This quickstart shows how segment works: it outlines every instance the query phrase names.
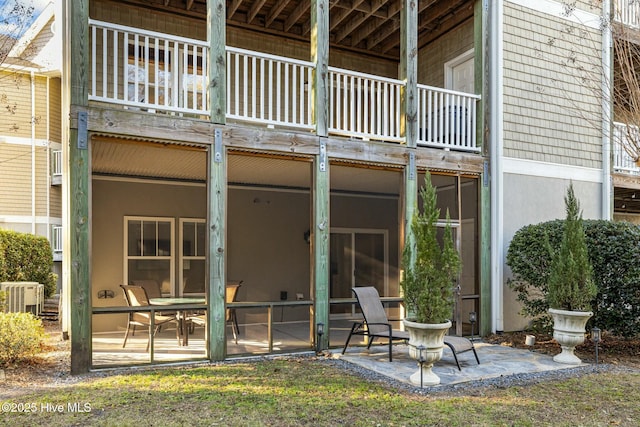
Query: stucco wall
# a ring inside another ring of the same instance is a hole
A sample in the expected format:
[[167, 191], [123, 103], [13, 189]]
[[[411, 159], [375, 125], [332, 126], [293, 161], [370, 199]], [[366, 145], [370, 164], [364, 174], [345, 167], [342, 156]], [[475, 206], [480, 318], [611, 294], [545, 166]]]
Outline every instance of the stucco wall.
[[[505, 243], [504, 250], [505, 258], [511, 240], [516, 231], [526, 225], [539, 223], [551, 220], [566, 218], [564, 199], [569, 184], [568, 180], [560, 178], [545, 178], [509, 173], [504, 175], [504, 209], [505, 213], [503, 226]], [[600, 196], [601, 184], [596, 182], [587, 182], [573, 180], [575, 195], [580, 202], [584, 219], [594, 219], [601, 218]], [[527, 327], [528, 320], [519, 315], [520, 305], [516, 301], [516, 296], [505, 283], [511, 276], [511, 272], [505, 262], [504, 267], [504, 331], [510, 331], [521, 330]]]

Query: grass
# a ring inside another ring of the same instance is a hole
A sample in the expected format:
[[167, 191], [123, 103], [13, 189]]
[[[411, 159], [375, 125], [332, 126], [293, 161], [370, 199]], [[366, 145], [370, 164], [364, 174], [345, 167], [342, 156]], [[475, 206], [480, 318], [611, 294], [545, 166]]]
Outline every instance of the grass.
[[[510, 387], [505, 389], [472, 389], [465, 395], [438, 394], [420, 395], [389, 388], [380, 383], [368, 381], [321, 360], [301, 358], [271, 360], [252, 363], [230, 363], [194, 368], [161, 369], [95, 378], [67, 387], [34, 392], [3, 403], [3, 410], [0, 414], [0, 426], [42, 425], [53, 426], [83, 425], [118, 426], [176, 426], [183, 425], [258, 426], [337, 426], [409, 426], [416, 425], [445, 426], [468, 425], [491, 426], [636, 425], [640, 417], [640, 373], [612, 371], [584, 375], [578, 378], [543, 382], [535, 385]], [[18, 405], [35, 409], [34, 413], [6, 412], [6, 403]], [[75, 405], [88, 412], [72, 412], [67, 404]], [[62, 408], [62, 413], [50, 412]]]

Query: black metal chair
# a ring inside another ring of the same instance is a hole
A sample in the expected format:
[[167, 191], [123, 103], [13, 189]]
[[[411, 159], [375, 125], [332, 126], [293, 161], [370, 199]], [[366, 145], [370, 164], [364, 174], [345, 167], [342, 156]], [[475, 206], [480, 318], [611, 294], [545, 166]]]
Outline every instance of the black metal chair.
[[[396, 330], [392, 329], [392, 325], [388, 320], [376, 287], [357, 287], [352, 289], [355, 295], [362, 312], [364, 318], [364, 322], [355, 322], [348, 337], [342, 352], [344, 354], [352, 336], [353, 335], [363, 335], [369, 338], [367, 348], [370, 348], [374, 338], [379, 338], [388, 339], [389, 351], [389, 361], [392, 361], [392, 342], [401, 340], [408, 341], [410, 336], [407, 331]], [[448, 346], [452, 352], [458, 369], [461, 371], [461, 367], [458, 359], [458, 355], [468, 351], [472, 351], [478, 364], [480, 364], [473, 342], [465, 337], [451, 336], [447, 335], [444, 339], [444, 344]]]

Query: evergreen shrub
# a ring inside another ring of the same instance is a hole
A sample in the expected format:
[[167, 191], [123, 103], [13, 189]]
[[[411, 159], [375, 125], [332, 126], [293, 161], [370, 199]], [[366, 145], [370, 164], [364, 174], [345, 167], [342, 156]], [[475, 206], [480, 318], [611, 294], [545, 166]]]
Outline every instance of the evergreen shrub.
[[[640, 227], [629, 223], [598, 220], [583, 220], [588, 257], [593, 269], [593, 278], [598, 292], [593, 304], [594, 316], [589, 323], [614, 334], [626, 337], [640, 336]], [[508, 285], [517, 293], [517, 300], [522, 303], [522, 314], [533, 319], [533, 326], [548, 330], [550, 323], [547, 313], [549, 306], [546, 298], [551, 268], [552, 256], [547, 247], [547, 243], [554, 248], [560, 247], [565, 220], [555, 220], [523, 227], [515, 233], [507, 253], [507, 264], [511, 269], [513, 276]]]
[[51, 246], [46, 237], [6, 230], [0, 230], [0, 282], [11, 281], [22, 282], [20, 281], [36, 282], [44, 285], [45, 298], [49, 297], [55, 293], [56, 289], [57, 276], [52, 272], [53, 262], [53, 255]]

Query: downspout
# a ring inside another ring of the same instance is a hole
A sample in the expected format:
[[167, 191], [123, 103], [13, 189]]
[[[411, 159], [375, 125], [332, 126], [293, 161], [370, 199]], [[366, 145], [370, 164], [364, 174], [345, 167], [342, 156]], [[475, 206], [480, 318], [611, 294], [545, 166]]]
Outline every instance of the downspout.
[[601, 86], [602, 90], [602, 180], [602, 219], [607, 220], [612, 220], [612, 210], [611, 206], [612, 200], [611, 151], [611, 130], [613, 122], [613, 114], [611, 102], [612, 80], [611, 74], [612, 52], [611, 7], [611, 0], [603, 0], [603, 21], [604, 23], [602, 33], [602, 65], [603, 69]]
[[45, 189], [46, 191], [46, 237], [51, 242], [52, 233], [51, 226], [50, 207], [51, 185], [51, 159], [50, 126], [50, 77], [46, 76], [46, 145], [46, 165], [47, 181]]
[[31, 89], [31, 215], [32, 217], [31, 230], [32, 235], [36, 233], [36, 151], [35, 128], [35, 76], [34, 71], [30, 71]]
[[498, 333], [504, 331], [503, 318], [503, 265], [504, 261], [503, 202], [503, 80], [503, 0], [495, 0], [491, 2], [490, 19], [489, 51], [490, 75], [489, 99], [490, 125], [489, 136], [491, 169], [490, 173], [491, 183], [491, 297], [492, 333]]

